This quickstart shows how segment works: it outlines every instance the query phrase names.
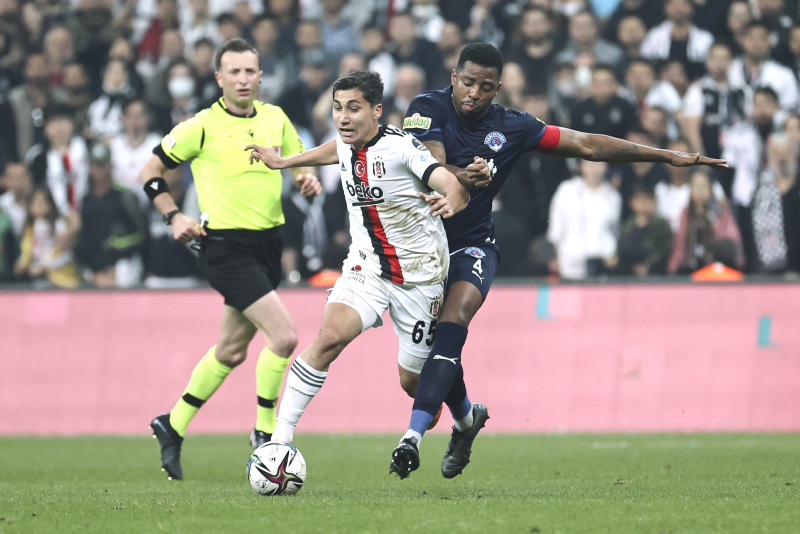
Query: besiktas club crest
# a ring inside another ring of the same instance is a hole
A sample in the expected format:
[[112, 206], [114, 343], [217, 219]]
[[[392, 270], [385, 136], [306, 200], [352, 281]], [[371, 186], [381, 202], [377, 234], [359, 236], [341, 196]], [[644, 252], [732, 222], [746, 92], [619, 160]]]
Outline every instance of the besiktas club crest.
[[484, 144], [488, 145], [491, 150], [498, 152], [502, 148], [506, 141], [505, 137], [502, 133], [498, 132], [491, 132], [485, 137]]

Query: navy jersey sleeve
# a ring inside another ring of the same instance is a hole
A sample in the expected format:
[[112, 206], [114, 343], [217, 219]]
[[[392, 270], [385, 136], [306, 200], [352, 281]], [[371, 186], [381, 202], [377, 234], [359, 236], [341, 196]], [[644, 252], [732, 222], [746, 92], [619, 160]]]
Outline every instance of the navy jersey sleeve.
[[421, 95], [412, 100], [403, 123], [403, 129], [413, 135], [421, 141], [438, 141], [444, 143], [444, 139], [442, 131], [444, 127], [444, 119], [443, 114], [438, 106], [438, 102], [431, 97], [426, 95]]
[[523, 121], [525, 137], [525, 151], [530, 151], [536, 149], [545, 133], [546, 125], [543, 121], [530, 114], [524, 112], [520, 115]]

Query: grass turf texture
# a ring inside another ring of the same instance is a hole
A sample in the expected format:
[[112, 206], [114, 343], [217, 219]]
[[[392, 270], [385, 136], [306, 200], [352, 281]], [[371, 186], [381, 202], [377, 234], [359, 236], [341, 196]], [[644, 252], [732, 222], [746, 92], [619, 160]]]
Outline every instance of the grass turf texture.
[[189, 436], [183, 448], [184, 481], [168, 482], [159, 465], [157, 442], [148, 437], [0, 438], [0, 532], [474, 532], [656, 532], [800, 532], [800, 434], [586, 435], [480, 435], [474, 446], [472, 464], [455, 480], [443, 480], [438, 469], [448, 436], [432, 435], [423, 440], [421, 469], [402, 481], [388, 474], [389, 459], [397, 436], [299, 436], [295, 443], [308, 461], [307, 485], [294, 497], [260, 497], [251, 490], [245, 478], [245, 465], [250, 453], [245, 436]]

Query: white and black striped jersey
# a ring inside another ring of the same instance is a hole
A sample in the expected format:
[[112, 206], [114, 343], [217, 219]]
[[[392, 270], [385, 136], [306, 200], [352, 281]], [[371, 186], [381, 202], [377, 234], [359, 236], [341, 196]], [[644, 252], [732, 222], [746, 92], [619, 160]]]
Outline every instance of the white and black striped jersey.
[[337, 137], [337, 147], [343, 188], [348, 207], [352, 242], [350, 249], [350, 258], [360, 257], [364, 268], [398, 284], [413, 285], [438, 283], [445, 279], [449, 265], [448, 247], [443, 224], [440, 218], [432, 216], [428, 205], [417, 196], [419, 192], [429, 193], [428, 180], [432, 172], [440, 165], [425, 146], [411, 135], [391, 126], [381, 126], [377, 135], [361, 150], [357, 150]]

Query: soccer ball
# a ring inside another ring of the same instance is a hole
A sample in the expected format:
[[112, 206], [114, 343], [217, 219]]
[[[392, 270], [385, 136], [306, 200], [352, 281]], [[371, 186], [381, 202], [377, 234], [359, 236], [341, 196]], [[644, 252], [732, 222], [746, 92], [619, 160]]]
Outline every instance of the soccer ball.
[[274, 441], [270, 441], [255, 449], [248, 461], [246, 469], [248, 480], [253, 490], [262, 495], [292, 495], [297, 493], [304, 483], [306, 476], [306, 463], [303, 456], [293, 445]]

